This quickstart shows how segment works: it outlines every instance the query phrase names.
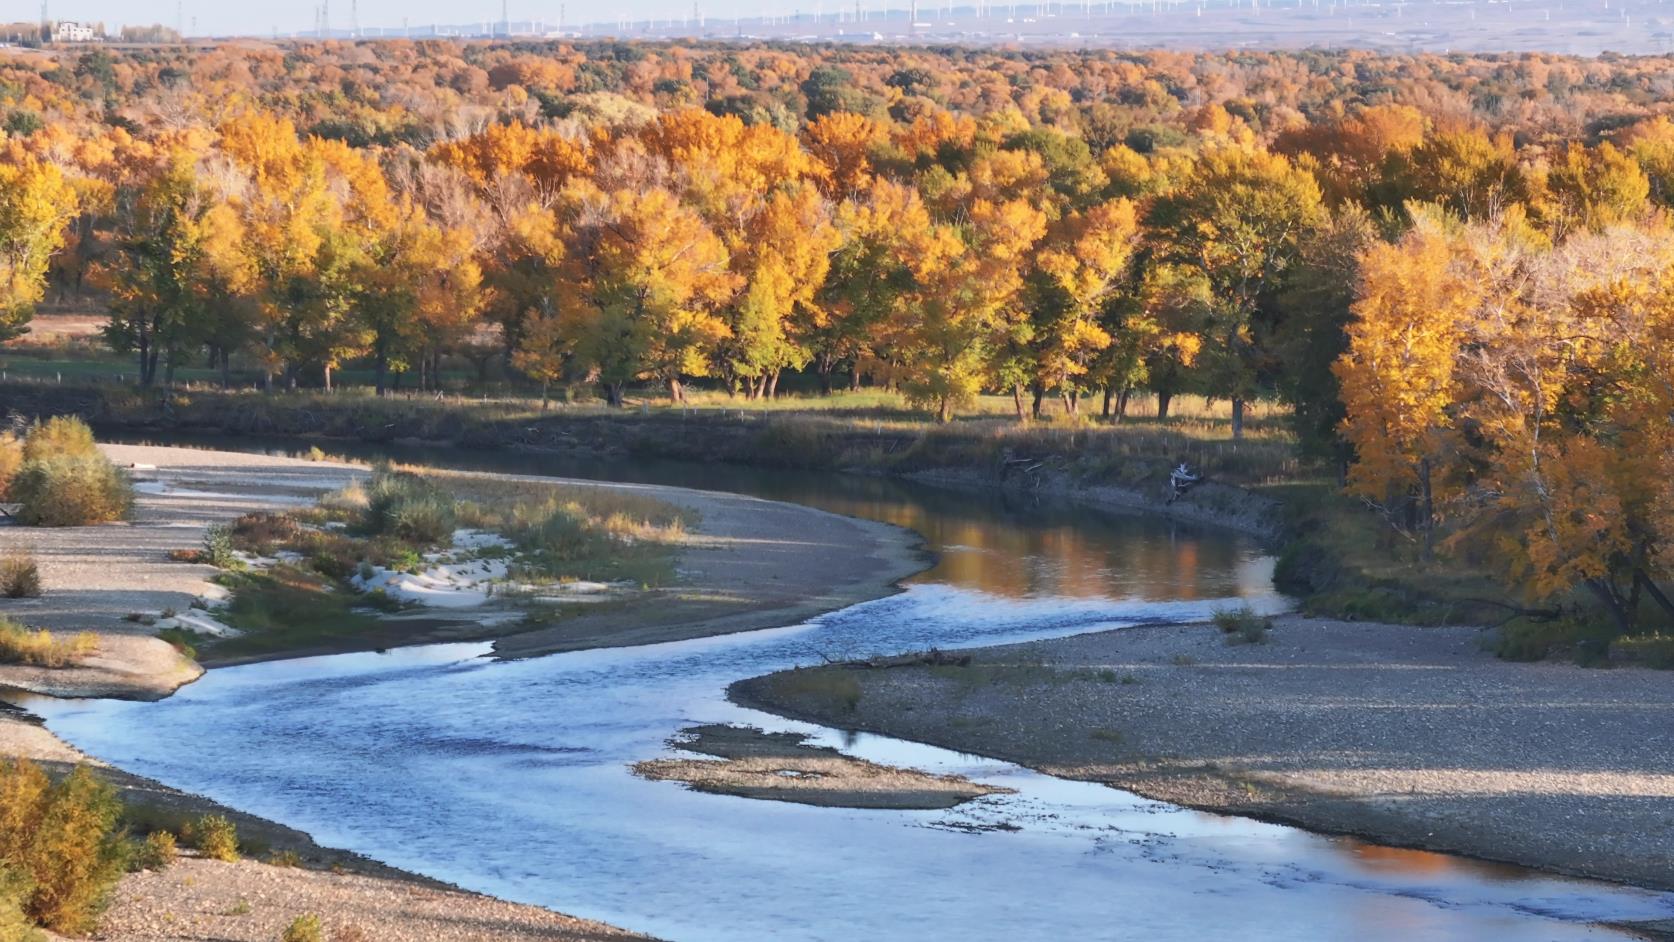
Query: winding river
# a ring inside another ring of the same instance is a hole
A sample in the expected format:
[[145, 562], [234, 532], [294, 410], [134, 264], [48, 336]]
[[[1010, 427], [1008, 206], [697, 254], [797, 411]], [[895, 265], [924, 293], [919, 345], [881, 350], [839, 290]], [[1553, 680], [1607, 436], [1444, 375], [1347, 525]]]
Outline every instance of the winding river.
[[[318, 840], [464, 886], [679, 940], [1136, 939], [1554, 940], [1621, 937], [1595, 921], [1674, 917], [1674, 896], [1387, 848], [1151, 802], [1104, 786], [1059, 780], [1004, 763], [876, 736], [840, 734], [737, 707], [723, 698], [730, 681], [828, 657], [1047, 638], [1155, 620], [1202, 616], [1236, 598], [1263, 609], [1281, 609], [1261, 547], [1238, 537], [1149, 519], [919, 488], [881, 479], [638, 463], [632, 466], [502, 456], [399, 453], [404, 460], [737, 490], [909, 526], [923, 534], [940, 561], [898, 594], [787, 628], [649, 647], [588, 651], [506, 663], [484, 659], [485, 645], [444, 645], [218, 669], [162, 703], [33, 702], [54, 731], [88, 752], [137, 772], [311, 832]], [[1016, 789], [942, 812], [833, 810], [704, 794], [631, 776], [631, 762], [670, 753], [666, 738], [696, 722], [729, 722], [803, 731], [869, 760], [963, 774]]]

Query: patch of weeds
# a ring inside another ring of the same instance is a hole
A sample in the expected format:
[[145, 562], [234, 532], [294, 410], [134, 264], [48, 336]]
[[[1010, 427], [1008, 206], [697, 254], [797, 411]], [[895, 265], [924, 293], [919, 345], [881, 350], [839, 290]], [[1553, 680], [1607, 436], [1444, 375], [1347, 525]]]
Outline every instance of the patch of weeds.
[[1196, 659], [1190, 655], [1182, 653], [1176, 655], [1171, 659], [1171, 663], [1175, 666], [1191, 666], [1198, 663]]
[[1123, 734], [1118, 730], [1110, 728], [1095, 728], [1088, 731], [1089, 738], [1103, 742], [1114, 744], [1120, 744], [1123, 740]]
[[1658, 633], [1617, 638], [1611, 645], [1611, 655], [1619, 659], [1657, 669], [1674, 669], [1674, 636]]
[[322, 926], [319, 918], [312, 914], [305, 914], [294, 919], [281, 936], [281, 942], [323, 942], [324, 938]]
[[191, 822], [182, 836], [195, 849], [209, 859], [227, 862], [234, 862], [240, 859], [238, 838], [235, 825], [222, 814], [206, 814]]
[[299, 868], [302, 864], [301, 858], [295, 851], [285, 850], [271, 852], [264, 861], [269, 865], [284, 868]]
[[196, 660], [198, 652], [198, 646], [206, 637], [189, 629], [177, 627], [170, 627], [157, 632], [157, 637], [173, 646], [180, 654], [190, 659]]
[[1228, 644], [1254, 644], [1265, 643], [1272, 624], [1271, 619], [1259, 615], [1246, 606], [1235, 610], [1218, 610], [1213, 613], [1212, 622], [1226, 635]]
[[233, 590], [232, 600], [221, 612], [223, 621], [245, 633], [217, 644], [218, 652], [261, 652], [301, 647], [337, 638], [364, 633], [376, 625], [376, 616], [356, 609], [363, 597], [314, 573], [284, 564], [258, 572], [234, 574], [223, 583]]
[[1493, 650], [1499, 658], [1515, 661], [1537, 661], [1566, 653], [1582, 665], [1602, 664], [1608, 657], [1614, 642], [1619, 643], [1614, 628], [1603, 620], [1574, 617], [1547, 619], [1517, 617], [1500, 626], [1494, 637]]
[[13, 549], [0, 556], [0, 596], [13, 599], [40, 597], [42, 593], [42, 584], [36, 559], [32, 552], [24, 549]]
[[58, 637], [45, 630], [32, 630], [4, 616], [0, 616], [0, 663], [13, 663], [52, 668], [72, 666], [97, 652], [99, 645], [98, 636], [90, 632], [81, 632], [69, 638]]
[[225, 917], [236, 917], [248, 915], [253, 911], [251, 904], [246, 899], [239, 899], [236, 904], [219, 914]]

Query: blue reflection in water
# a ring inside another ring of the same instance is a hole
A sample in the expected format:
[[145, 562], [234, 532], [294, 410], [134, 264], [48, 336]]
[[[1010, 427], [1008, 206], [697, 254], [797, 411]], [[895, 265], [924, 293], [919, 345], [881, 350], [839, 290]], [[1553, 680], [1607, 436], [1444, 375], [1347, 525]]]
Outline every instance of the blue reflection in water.
[[[918, 584], [906, 592], [789, 628], [640, 648], [579, 652], [505, 664], [483, 659], [483, 645], [449, 645], [220, 669], [160, 704], [87, 702], [41, 706], [55, 732], [107, 761], [309, 831], [322, 841], [469, 887], [681, 940], [986, 939], [1572, 939], [1607, 934], [1588, 919], [1674, 917], [1667, 895], [1465, 864], [1407, 869], [1358, 852], [1353, 844], [1272, 825], [1191, 812], [1100, 786], [1055, 779], [1003, 763], [877, 736], [850, 737], [746, 710], [723, 700], [724, 687], [735, 680], [819, 658], [1052, 637], [1142, 622], [1206, 615], [1216, 602], [1054, 597], [1007, 598], [945, 584]], [[665, 738], [692, 722], [737, 722], [819, 733], [822, 740], [877, 761], [964, 774], [1017, 789], [946, 811], [914, 812], [826, 809], [701, 794], [632, 777], [629, 763], [669, 752]], [[1258, 558], [1238, 562], [1249, 599], [1259, 608], [1277, 608]]]

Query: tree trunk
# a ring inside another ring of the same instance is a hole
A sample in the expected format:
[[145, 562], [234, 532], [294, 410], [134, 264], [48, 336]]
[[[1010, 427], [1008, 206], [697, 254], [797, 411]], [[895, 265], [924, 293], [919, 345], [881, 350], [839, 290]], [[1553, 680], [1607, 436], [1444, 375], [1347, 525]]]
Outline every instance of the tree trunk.
[[672, 402], [684, 403], [685, 399], [684, 388], [678, 376], [671, 375], [668, 379], [668, 386]]
[[775, 370], [768, 376], [766, 395], [769, 400], [776, 399], [777, 393], [777, 385], [780, 375], [780, 370]]
[[388, 357], [381, 349], [375, 354], [375, 394], [379, 397], [385, 396], [387, 392]]
[[1430, 461], [1427, 456], [1420, 462], [1421, 511], [1423, 518], [1421, 522], [1423, 533], [1423, 558], [1427, 563], [1434, 558], [1434, 508]]
[[151, 377], [148, 367], [150, 362], [149, 353], [149, 338], [143, 328], [138, 339], [137, 350], [140, 385], [148, 388], [151, 384]]
[[1119, 424], [1125, 421], [1126, 416], [1130, 402], [1132, 392], [1131, 388], [1125, 388], [1119, 393], [1116, 410], [1116, 422]]
[[543, 378], [541, 386], [541, 409], [544, 413], [549, 407], [549, 380]]
[[1023, 394], [1023, 388], [1022, 384], [1014, 384], [1012, 389], [1015, 413], [1016, 418], [1018, 422], [1023, 422], [1026, 418]]
[[1631, 615], [1625, 609], [1618, 594], [1606, 580], [1594, 578], [1585, 580], [1585, 584], [1606, 607], [1621, 634], [1630, 634], [1633, 626]]
[[1165, 421], [1168, 417], [1169, 409], [1173, 396], [1173, 392], [1163, 391], [1158, 391], [1158, 409], [1157, 418]]
[[227, 347], [222, 347], [218, 350], [221, 378], [221, 385], [224, 390], [231, 388], [230, 367], [230, 353]]
[[949, 398], [944, 396], [939, 400], [937, 416], [937, 420], [939, 424], [947, 424], [951, 421], [952, 413], [952, 404]]
[[602, 382], [608, 405], [615, 407], [623, 407], [625, 399], [623, 388], [624, 384], [620, 382]]
[[332, 384], [333, 366], [328, 363], [323, 365], [323, 389], [328, 393], [332, 391]]
[[1038, 420], [1042, 417], [1044, 395], [1045, 391], [1043, 386], [1038, 382], [1033, 384], [1032, 391], [1033, 394], [1031, 412], [1032, 417]]
[[1652, 579], [1642, 570], [1635, 570], [1635, 579], [1670, 618], [1674, 620], [1674, 603]]
[[1102, 395], [1101, 418], [1108, 420], [1112, 417], [1112, 404], [1114, 392], [1113, 387], [1107, 385], [1103, 387]]
[[1243, 436], [1245, 401], [1240, 397], [1233, 397], [1232, 402], [1232, 436], [1235, 441], [1241, 440]]
[[859, 391], [861, 387], [861, 372], [858, 361], [851, 370], [850, 392], [854, 393]]

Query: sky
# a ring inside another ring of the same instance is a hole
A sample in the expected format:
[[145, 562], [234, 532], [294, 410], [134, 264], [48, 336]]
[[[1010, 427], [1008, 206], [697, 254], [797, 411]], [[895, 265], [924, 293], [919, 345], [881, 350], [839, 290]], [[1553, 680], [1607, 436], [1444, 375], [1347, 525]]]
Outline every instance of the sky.
[[[68, 0], [49, 0], [52, 19], [104, 22], [111, 31], [123, 24], [176, 24], [177, 9], [188, 34], [202, 36], [283, 34], [313, 29], [315, 0]], [[691, 15], [693, 0], [506, 0], [508, 15], [515, 23], [536, 20], [556, 25], [562, 5], [566, 23], [615, 21], [618, 17], [667, 19]], [[358, 0], [358, 20], [363, 29], [383, 27], [398, 31], [405, 20], [415, 27], [432, 23], [453, 24], [500, 20], [501, 0]], [[777, 0], [771, 5], [758, 0], [701, 0], [706, 17], [759, 16], [765, 8], [788, 14], [797, 9], [810, 14], [821, 1], [830, 12], [840, 3], [852, 9], [852, 0]], [[0, 20], [33, 20], [39, 15], [38, 0], [0, 0]], [[347, 29], [350, 23], [351, 0], [329, 0], [332, 28]], [[882, 8], [882, 0], [864, 0], [868, 8]]]

